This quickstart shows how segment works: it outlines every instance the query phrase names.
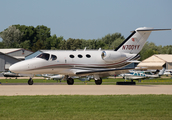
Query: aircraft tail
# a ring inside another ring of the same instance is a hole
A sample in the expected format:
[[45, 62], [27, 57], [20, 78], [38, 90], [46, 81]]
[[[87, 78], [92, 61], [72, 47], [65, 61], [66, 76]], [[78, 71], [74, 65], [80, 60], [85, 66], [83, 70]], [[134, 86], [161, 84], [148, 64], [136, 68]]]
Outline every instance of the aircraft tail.
[[119, 46], [117, 46], [119, 47], [114, 50], [117, 51], [124, 53], [138, 54], [142, 49], [148, 38], [152, 31], [157, 31], [168, 30], [172, 30], [170, 29], [156, 29], [144, 27], [140, 27], [142, 28], [137, 28], [136, 30], [132, 32], [130, 36]]
[[162, 70], [160, 70], [159, 75], [160, 76], [162, 76], [164, 73], [166, 69], [166, 64], [164, 64]]

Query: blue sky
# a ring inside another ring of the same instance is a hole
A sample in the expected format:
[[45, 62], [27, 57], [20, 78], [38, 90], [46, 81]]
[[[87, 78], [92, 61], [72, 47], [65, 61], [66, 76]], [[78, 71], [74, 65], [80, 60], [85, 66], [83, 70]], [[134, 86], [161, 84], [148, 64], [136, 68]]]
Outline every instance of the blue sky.
[[[94, 39], [101, 38], [110, 33], [110, 34], [118, 32], [122, 34], [126, 38], [130, 33], [130, 31], [134, 30], [139, 27], [169, 28], [172, 28], [172, 0], [0, 0], [0, 32], [12, 25], [18, 24], [22, 25], [31, 26], [44, 25], [51, 29], [51, 35], [55, 34], [58, 36], [63, 36], [65, 40], [69, 38], [90, 39]], [[152, 32], [148, 40], [149, 42], [153, 42], [157, 45], [161, 45], [164, 46], [168, 45], [172, 45], [172, 31], [160, 31], [158, 32]]]

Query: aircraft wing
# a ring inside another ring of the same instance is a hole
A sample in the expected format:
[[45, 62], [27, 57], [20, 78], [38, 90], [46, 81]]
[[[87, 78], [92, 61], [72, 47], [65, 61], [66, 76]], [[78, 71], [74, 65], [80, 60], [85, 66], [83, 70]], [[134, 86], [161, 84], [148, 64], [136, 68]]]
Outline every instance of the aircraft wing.
[[137, 80], [142, 79], [146, 79], [148, 77], [140, 76], [126, 76], [126, 79], [129, 80]]
[[61, 74], [68, 74], [69, 76], [69, 73], [72, 77], [73, 75], [76, 76], [84, 76], [97, 74], [100, 75], [108, 75], [106, 76], [111, 75], [117, 75], [123, 73], [130, 72], [128, 71], [135, 68], [111, 68], [107, 69], [109, 68], [103, 68], [105, 69], [101, 68], [97, 69], [93, 68], [73, 68], [67, 71], [61, 71]]
[[158, 78], [160, 76], [158, 75], [143, 76], [136, 76], [130, 75], [132, 76], [126, 76], [126, 79], [131, 80], [137, 80], [141, 79], [154, 78]]

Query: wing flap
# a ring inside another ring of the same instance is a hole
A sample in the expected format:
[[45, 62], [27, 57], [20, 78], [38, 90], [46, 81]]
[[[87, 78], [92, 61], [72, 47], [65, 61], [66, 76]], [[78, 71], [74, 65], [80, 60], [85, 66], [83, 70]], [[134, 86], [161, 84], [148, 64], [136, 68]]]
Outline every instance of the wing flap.
[[96, 75], [103, 76], [116, 75], [128, 72], [130, 72], [128, 71], [134, 69], [134, 67], [132, 68], [74, 68], [66, 70], [61, 71], [59, 74], [73, 76], [81, 76]]

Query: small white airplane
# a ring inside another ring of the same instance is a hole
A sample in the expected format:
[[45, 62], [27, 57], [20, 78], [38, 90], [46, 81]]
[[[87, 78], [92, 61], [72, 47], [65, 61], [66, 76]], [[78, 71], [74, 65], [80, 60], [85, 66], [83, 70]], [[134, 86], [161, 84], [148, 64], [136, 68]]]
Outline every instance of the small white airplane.
[[[138, 53], [140, 52], [152, 31], [170, 30], [172, 29], [156, 29], [144, 27], [140, 28], [138, 28], [132, 32], [130, 36], [119, 46], [114, 50], [103, 50], [99, 49], [98, 51], [92, 50], [88, 50], [84, 49], [83, 51], [59, 51], [57, 50], [45, 51], [36, 57], [32, 59], [27, 60], [16, 63], [9, 67], [10, 71], [17, 73], [32, 74], [32, 75], [37, 74], [59, 74], [64, 75], [68, 85], [73, 85], [75, 80], [71, 77], [74, 76], [93, 76], [94, 80], [95, 80], [95, 84], [99, 85], [102, 84], [102, 77], [106, 77], [110, 75], [125, 73], [131, 68], [124, 69], [123, 67], [138, 59], [139, 57]], [[28, 81], [29, 86], [33, 84], [32, 76]]]
[[135, 80], [139, 80], [140, 83], [142, 81], [140, 80], [151, 78], [159, 78], [162, 74], [163, 76], [163, 74], [165, 70], [165, 69], [164, 67], [161, 71], [157, 70], [153, 73], [152, 71], [147, 71], [149, 70], [145, 71], [131, 70], [130, 73], [126, 74], [124, 74], [123, 78], [126, 80], [131, 80], [131, 81]]
[[164, 74], [162, 75], [170, 76], [168, 75], [172, 75], [172, 69], [168, 69], [170, 70], [165, 70]]
[[8, 78], [15, 77], [17, 80], [17, 77], [23, 77], [23, 76], [19, 74], [13, 73], [10, 71], [6, 72], [2, 72], [1, 74], [5, 77], [7, 78], [10, 77]]
[[[61, 80], [59, 81], [64, 80], [62, 79], [66, 76], [57, 74], [56, 75], [52, 74], [42, 74], [41, 76], [50, 80], [50, 79], [57, 80]], [[72, 76], [72, 79], [79, 79], [81, 81], [85, 82], [86, 81], [90, 81], [93, 77], [92, 76], [88, 76], [82, 77], [81, 78], [76, 76]]]

